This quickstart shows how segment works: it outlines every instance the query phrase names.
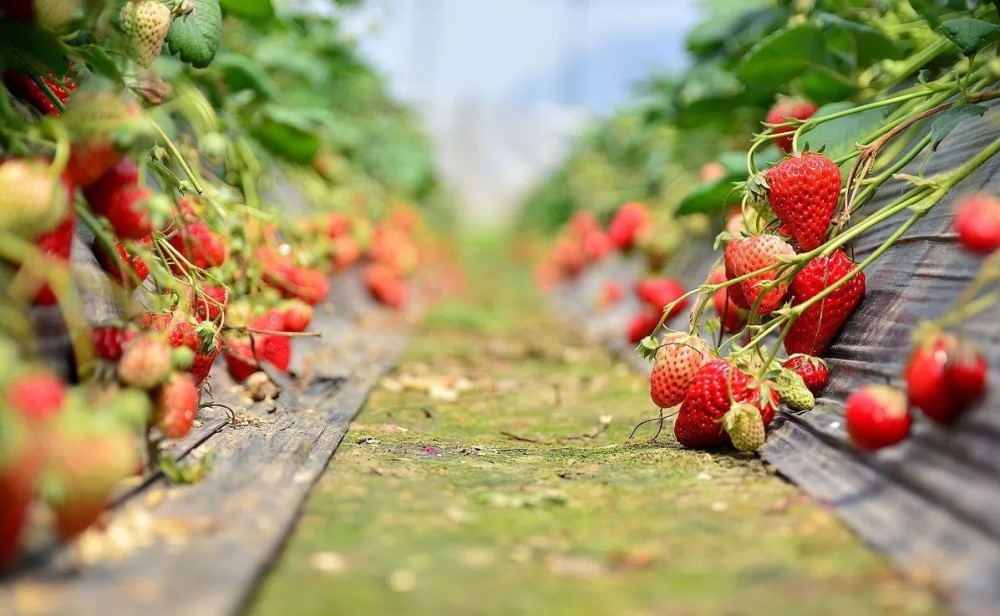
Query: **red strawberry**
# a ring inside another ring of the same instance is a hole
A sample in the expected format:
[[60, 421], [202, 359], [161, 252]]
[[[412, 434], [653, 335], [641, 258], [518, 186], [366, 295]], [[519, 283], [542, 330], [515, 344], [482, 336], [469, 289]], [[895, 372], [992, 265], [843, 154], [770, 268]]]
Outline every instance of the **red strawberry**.
[[105, 215], [118, 236], [123, 239], [139, 240], [150, 235], [153, 229], [146, 202], [152, 193], [144, 188], [136, 187], [125, 187], [114, 193]]
[[658, 310], [651, 310], [647, 308], [632, 317], [629, 322], [627, 330], [628, 341], [633, 344], [637, 344], [648, 336], [652, 335], [663, 314]]
[[167, 438], [176, 439], [186, 436], [191, 429], [197, 413], [199, 394], [193, 379], [188, 374], [174, 373], [167, 381], [160, 386], [156, 393], [154, 401], [154, 420], [157, 427]]
[[[735, 261], [737, 253], [741, 245], [741, 241], [737, 238], [733, 238], [728, 241], [724, 252], [724, 261], [725, 279], [728, 281], [739, 277], [733, 270], [733, 265]], [[741, 283], [736, 283], [731, 285], [726, 289], [730, 300], [739, 308], [743, 310], [748, 310], [752, 307], [743, 292]]]
[[100, 215], [106, 215], [115, 199], [118, 192], [128, 187], [136, 187], [138, 183], [138, 169], [134, 163], [127, 159], [121, 159], [112, 168], [88, 185], [81, 182], [85, 198], [93, 211]]
[[906, 402], [905, 396], [897, 390], [887, 386], [870, 384], [863, 386], [848, 397], [845, 408], [845, 419], [847, 432], [852, 442], [861, 449], [872, 451], [896, 444], [908, 436], [912, 421]]
[[350, 230], [350, 222], [347, 217], [339, 213], [333, 212], [326, 215], [324, 222], [324, 230], [326, 235], [331, 239], [335, 239], [346, 235]]
[[[210, 228], [203, 222], [193, 222], [183, 227], [167, 241], [189, 262], [197, 268], [204, 269], [221, 265], [225, 262], [228, 255], [228, 249], [222, 237], [212, 232]], [[175, 273], [186, 271], [186, 266], [180, 263], [172, 264]]]
[[26, 525], [30, 507], [34, 499], [41, 466], [41, 451], [30, 442], [28, 433], [13, 415], [0, 412], [0, 504], [0, 555], [0, 571], [12, 564], [19, 552], [21, 536]]
[[814, 394], [818, 394], [827, 384], [829, 376], [828, 368], [826, 362], [819, 358], [802, 354], [795, 354], [788, 357], [784, 365], [785, 368], [793, 371], [801, 377], [809, 390]]
[[373, 263], [366, 268], [364, 274], [364, 280], [367, 288], [372, 297], [381, 304], [393, 308], [400, 308], [407, 302], [407, 288], [402, 278], [390, 267], [377, 263]]
[[[110, 276], [114, 280], [128, 289], [133, 289], [148, 277], [149, 269], [145, 262], [140, 256], [130, 253], [122, 241], [115, 240], [115, 248], [118, 255], [118, 259], [113, 258], [107, 251], [103, 242], [95, 239], [93, 249], [96, 257], [101, 266]], [[151, 245], [152, 241], [150, 235], [140, 239], [141, 243], [147, 246]], [[120, 270], [119, 262], [127, 265], [132, 272]]]
[[126, 345], [118, 366], [119, 379], [126, 384], [143, 389], [152, 389], [165, 380], [171, 371], [171, 354], [168, 346], [160, 337], [149, 335], [143, 335], [135, 338]]
[[572, 235], [579, 239], [583, 239], [586, 235], [592, 231], [600, 229], [600, 225], [597, 215], [590, 211], [584, 210], [576, 212], [572, 215], [567, 223], [567, 227]]
[[785, 224], [802, 251], [810, 251], [823, 244], [839, 199], [841, 183], [841, 173], [839, 167], [823, 154], [807, 153], [786, 158], [765, 173], [768, 187], [768, 200], [777, 217]]
[[170, 313], [158, 313], [146, 312], [137, 319], [137, 324], [141, 329], [162, 332], [167, 334], [167, 343], [174, 348], [186, 347], [197, 353], [201, 347], [201, 340], [194, 326], [185, 315], [178, 311]]
[[123, 350], [123, 345], [130, 341], [133, 335], [132, 331], [115, 326], [95, 326], [91, 328], [91, 338], [95, 348], [98, 357], [104, 360], [111, 361], [117, 361], [121, 358]]
[[637, 202], [629, 202], [620, 207], [609, 224], [608, 234], [613, 244], [623, 251], [627, 251], [633, 247], [637, 237], [643, 233], [652, 223], [652, 218], [645, 205]]
[[[861, 271], [824, 299], [808, 308], [792, 325], [783, 343], [789, 354], [800, 353], [821, 357], [866, 294], [865, 274]], [[828, 257], [819, 256], [809, 262], [792, 280], [791, 291], [794, 305], [802, 304], [845, 277], [854, 269], [855, 265], [843, 251], [839, 250]]]
[[[726, 288], [720, 289], [713, 294], [713, 305], [717, 314], [721, 321], [723, 331], [729, 333], [737, 332], [746, 324], [748, 312], [740, 307], [730, 298], [731, 291], [740, 285], [733, 285]], [[712, 285], [723, 283], [727, 280], [725, 269], [721, 267], [712, 271], [706, 282]]]
[[293, 269], [288, 287], [281, 289], [286, 298], [295, 297], [312, 306], [317, 305], [326, 299], [330, 289], [328, 277], [322, 272], [311, 268], [298, 267]]
[[696, 372], [686, 393], [674, 426], [674, 433], [679, 443], [690, 448], [715, 448], [731, 444], [730, 438], [721, 422], [734, 403], [747, 403], [759, 409], [765, 428], [772, 420], [778, 404], [778, 391], [766, 384], [762, 384], [726, 360], [716, 359], [707, 362]]
[[196, 385], [201, 385], [208, 377], [215, 361], [221, 352], [221, 348], [217, 342], [211, 346], [211, 350], [204, 350], [196, 352], [194, 360], [188, 371], [194, 379]]
[[6, 402], [25, 419], [31, 421], [43, 421], [51, 418], [59, 413], [63, 408], [66, 392], [66, 384], [54, 374], [46, 370], [36, 370], [16, 377], [7, 387], [6, 394]]
[[292, 332], [303, 332], [308, 328], [313, 316], [313, 307], [299, 300], [288, 300], [282, 303], [281, 308], [284, 324], [285, 331]]
[[56, 517], [56, 530], [64, 540], [73, 539], [95, 523], [107, 506], [118, 482], [134, 473], [139, 460], [132, 433], [123, 430], [111, 431], [107, 427], [93, 425], [96, 421], [81, 418], [66, 426], [53, 436], [51, 468], [51, 476], [59, 482], [60, 489], [53, 493], [57, 495], [51, 504]]
[[975, 253], [986, 254], [1000, 248], [1000, 198], [989, 194], [979, 193], [965, 198], [959, 205], [956, 211], [954, 225], [960, 242], [968, 250]]
[[205, 284], [200, 289], [203, 296], [196, 297], [194, 304], [194, 310], [196, 318], [200, 321], [213, 321], [219, 317], [228, 304], [229, 295], [227, 289], [221, 286]]
[[258, 362], [254, 357], [253, 351], [257, 344], [251, 345], [250, 336], [237, 336], [229, 335], [224, 338], [222, 353], [227, 365], [228, 372], [236, 382], [243, 382], [252, 374], [259, 370]]
[[[52, 259], [54, 266], [65, 266], [71, 255], [71, 249], [73, 241], [75, 221], [75, 214], [72, 207], [62, 222], [52, 230], [42, 234], [34, 240], [35, 245], [39, 247], [48, 258]], [[47, 283], [38, 292], [34, 299], [34, 305], [53, 305], [58, 301], [54, 293]]]
[[76, 143], [71, 147], [69, 160], [67, 164], [67, 171], [80, 186], [85, 187], [93, 185], [106, 173], [115, 167], [122, 159], [122, 155], [114, 144], [109, 141], [100, 140], [89, 142]]
[[909, 400], [912, 405], [920, 409], [931, 419], [942, 425], [952, 424], [971, 404], [985, 393], [986, 383], [986, 362], [981, 354], [966, 343], [948, 334], [936, 334], [927, 337], [919, 342], [909, 359], [904, 372]]
[[602, 260], [614, 249], [614, 245], [607, 234], [603, 231], [599, 229], [594, 229], [589, 231], [583, 236], [581, 241], [583, 250], [589, 260], [595, 262]]
[[[745, 238], [729, 240], [736, 243], [732, 248], [726, 247], [726, 272], [730, 279], [747, 275], [780, 262], [783, 257], [795, 256], [792, 247], [775, 235], [760, 234]], [[744, 297], [751, 307], [761, 298], [757, 313], [767, 316], [781, 305], [787, 293], [787, 282], [781, 281], [773, 288], [766, 290], [763, 285], [776, 280], [778, 272], [777, 268], [753, 276], [739, 283]], [[735, 302], [737, 296], [731, 295]]]
[[665, 335], [660, 346], [657, 350], [650, 380], [650, 395], [653, 402], [660, 408], [669, 408], [682, 403], [688, 388], [695, 374], [710, 358], [710, 350], [708, 344], [700, 338], [676, 331]]
[[343, 271], [351, 266], [361, 258], [361, 248], [356, 239], [349, 235], [343, 235], [332, 240], [331, 266], [335, 272]]
[[581, 245], [572, 239], [564, 237], [557, 241], [552, 248], [552, 258], [561, 272], [571, 278], [575, 277], [581, 273], [585, 267], [587, 262], [587, 258]]
[[[791, 119], [805, 120], [811, 117], [817, 110], [816, 104], [809, 100], [796, 97], [791, 98], [780, 98], [769, 110], [765, 120], [769, 124], [781, 124]], [[793, 135], [795, 131], [794, 126], [775, 130], [775, 143], [782, 152], [789, 153], [792, 149]]]
[[[659, 311], [665, 310], [666, 306], [680, 298], [685, 292], [683, 285], [674, 278], [646, 278], [636, 284], [635, 291], [637, 298], [652, 308]], [[680, 313], [687, 306], [687, 300], [685, 299], [674, 306], [673, 310], [667, 315], [668, 319]]]
[[[256, 357], [261, 361], [269, 363], [282, 372], [288, 372], [291, 356], [291, 341], [289, 337], [278, 334], [252, 334], [254, 339], [254, 349], [257, 353]], [[254, 330], [278, 332], [285, 331], [285, 323], [283, 314], [280, 310], [272, 308], [263, 315], [252, 320], [249, 327]]]

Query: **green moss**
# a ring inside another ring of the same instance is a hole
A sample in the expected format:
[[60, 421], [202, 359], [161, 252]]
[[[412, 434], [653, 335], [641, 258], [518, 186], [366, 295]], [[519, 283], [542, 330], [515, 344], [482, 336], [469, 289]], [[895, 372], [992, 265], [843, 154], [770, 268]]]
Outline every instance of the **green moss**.
[[[467, 379], [474, 385], [452, 402], [433, 401], [425, 392], [377, 390], [309, 501], [300, 525], [275, 570], [265, 581], [249, 612], [256, 616], [300, 616], [338, 614], [838, 614], [926, 614], [939, 610], [929, 591], [908, 585], [825, 509], [770, 473], [758, 459], [736, 455], [712, 455], [680, 449], [666, 429], [657, 443], [626, 440], [636, 421], [654, 414], [643, 379], [595, 349], [583, 347], [568, 326], [544, 311], [517, 268], [473, 267], [467, 299], [438, 306], [415, 336], [397, 375], [450, 375]], [[614, 416], [604, 432], [599, 431], [601, 415]], [[495, 257], [470, 262], [497, 263]], [[506, 433], [538, 442], [516, 440]]]

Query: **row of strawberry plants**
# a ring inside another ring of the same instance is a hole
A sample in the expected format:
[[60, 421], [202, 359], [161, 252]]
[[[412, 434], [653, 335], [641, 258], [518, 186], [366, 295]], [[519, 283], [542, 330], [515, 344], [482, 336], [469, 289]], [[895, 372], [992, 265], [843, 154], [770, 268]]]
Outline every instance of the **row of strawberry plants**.
[[[994, 44], [1000, 36], [996, 7], [986, 5], [970, 10], [920, 10], [915, 2], [895, 2], [872, 7], [852, 6], [834, 21], [821, 2], [791, 15], [787, 23], [743, 52], [737, 72], [772, 79], [761, 71], [779, 61], [789, 88], [770, 109], [742, 159], [744, 179], [732, 183], [733, 156], [727, 154], [704, 167], [705, 182], [658, 216], [665, 219], [722, 206], [729, 212], [716, 244], [723, 251], [706, 283], [686, 292], [677, 280], [652, 276], [636, 285], [635, 294], [648, 308], [634, 318], [627, 333], [643, 357], [652, 360], [651, 397], [660, 409], [677, 408], [673, 432], [680, 443], [697, 449], [730, 446], [751, 452], [761, 446], [780, 399], [795, 411], [807, 411], [826, 382], [829, 369], [821, 358], [866, 295], [865, 269], [879, 259], [963, 180], [1000, 152], [998, 139], [948, 172], [926, 177], [901, 173], [917, 157], [930, 157], [956, 126], [989, 111], [984, 103], [1000, 95]], [[986, 392], [987, 365], [983, 353], [954, 332], [959, 324], [998, 303], [996, 256], [987, 256], [970, 286], [956, 301], [954, 309], [915, 330], [913, 351], [898, 386], [866, 384], [845, 402], [846, 429], [853, 443], [866, 450], [897, 444], [909, 434], [914, 408], [941, 426], [949, 426]], [[819, 51], [801, 48], [804, 33], [819, 32], [831, 23], [897, 45], [903, 37], [924, 42], [923, 49], [906, 59], [876, 58], [858, 78], [864, 84], [850, 101], [819, 106], [803, 94], [829, 92], [813, 81]], [[992, 255], [1000, 246], [1000, 198], [987, 193], [967, 196], [957, 209], [953, 226], [961, 244], [973, 254]], [[543, 283], [578, 275], [585, 265], [600, 260], [593, 234], [603, 232], [578, 214], [541, 269]], [[648, 249], [657, 214], [634, 202], [620, 207], [608, 227], [611, 243], [623, 248], [639, 247], [654, 274], [664, 259]], [[849, 254], [852, 242], [890, 224], [889, 236], [857, 263]], [[689, 330], [658, 332], [692, 300]], [[902, 194], [875, 209], [868, 207], [880, 189], [891, 179]], [[603, 303], [623, 295], [614, 281], [601, 291]], [[708, 319], [710, 303], [717, 314]]]
[[[259, 385], [290, 368], [295, 339], [308, 335], [314, 311], [339, 291], [337, 274], [358, 266], [373, 300], [390, 308], [405, 309], [410, 295], [409, 282], [424, 257], [427, 231], [414, 204], [439, 201], [426, 144], [407, 112], [388, 98], [378, 77], [358, 58], [335, 17], [276, 15], [269, 0], [3, 0], [0, 4], [0, 282], [0, 357], [0, 568], [13, 562], [21, 550], [26, 528], [40, 504], [51, 510], [55, 537], [71, 541], [100, 518], [120, 481], [150, 468], [176, 469], [162, 446], [191, 432], [199, 408], [214, 405], [209, 374], [224, 367], [236, 383], [254, 379], [257, 391], [276, 391]], [[34, 316], [58, 310], [73, 348], [68, 371], [44, 354]], [[86, 313], [94, 298], [117, 307], [112, 315]]]

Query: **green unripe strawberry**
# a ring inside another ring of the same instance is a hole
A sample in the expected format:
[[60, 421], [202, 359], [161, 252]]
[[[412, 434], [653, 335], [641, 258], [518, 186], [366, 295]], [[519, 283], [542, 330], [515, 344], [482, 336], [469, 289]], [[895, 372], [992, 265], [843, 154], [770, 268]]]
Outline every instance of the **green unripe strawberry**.
[[166, 5], [154, 0], [127, 0], [120, 11], [119, 22], [122, 29], [125, 34], [130, 53], [137, 63], [144, 67], [150, 66], [160, 54], [161, 49], [171, 25], [172, 18], [170, 9]]
[[798, 373], [786, 369], [782, 369], [776, 383], [782, 402], [792, 410], [801, 411], [808, 411], [815, 407], [815, 398], [803, 379]]
[[760, 411], [755, 406], [744, 403], [738, 403], [733, 405], [723, 418], [723, 425], [729, 436], [734, 448], [742, 452], [752, 452], [757, 450], [765, 443], [765, 428]]

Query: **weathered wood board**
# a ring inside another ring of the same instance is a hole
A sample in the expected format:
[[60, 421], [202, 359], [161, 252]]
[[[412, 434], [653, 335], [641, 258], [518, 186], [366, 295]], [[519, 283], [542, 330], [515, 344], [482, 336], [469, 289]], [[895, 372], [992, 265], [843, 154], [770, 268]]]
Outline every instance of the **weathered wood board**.
[[[159, 615], [218, 616], [238, 613], [283, 544], [311, 487], [327, 465], [378, 378], [393, 364], [404, 343], [406, 326], [400, 316], [377, 309], [368, 299], [357, 271], [335, 279], [329, 308], [318, 311], [312, 327], [323, 334], [321, 339], [298, 341], [296, 369], [304, 378], [291, 384], [276, 400], [255, 403], [218, 368], [212, 378], [216, 401], [236, 411], [234, 422], [223, 407], [204, 408], [199, 414], [200, 426], [173, 450], [190, 458], [214, 457], [214, 466], [203, 481], [189, 486], [167, 486], [161, 477], [128, 493], [111, 519], [107, 531], [85, 539], [76, 549], [30, 557], [24, 568], [0, 583], [0, 615], [106, 616]], [[75, 568], [74, 559], [82, 559], [86, 566]]]
[[[849, 393], [865, 382], [890, 382], [901, 385], [900, 373], [911, 348], [911, 334], [921, 320], [943, 315], [977, 272], [982, 260], [961, 250], [951, 229], [955, 203], [964, 195], [980, 189], [1000, 195], [1000, 158], [995, 157], [960, 185], [866, 271], [868, 292], [854, 317], [827, 355], [832, 377], [815, 410], [800, 416], [781, 412], [762, 451], [763, 458], [812, 495], [831, 504], [846, 523], [906, 572], [939, 585], [958, 613], [974, 615], [1000, 614], [1000, 460], [1000, 307], [995, 306], [965, 323], [961, 333], [985, 349], [990, 362], [990, 394], [946, 431], [925, 420], [917, 422], [914, 436], [903, 445], [872, 455], [859, 452], [847, 442], [843, 426], [843, 402]], [[592, 313], [593, 291], [612, 276], [628, 284], [637, 268], [621, 264], [610, 264], [587, 273], [582, 280], [554, 292], [555, 304], [579, 317], [588, 333], [646, 372], [649, 364], [634, 361], [635, 352], [623, 341], [628, 316], [637, 308], [633, 299], [603, 316]], [[920, 157], [905, 172], [927, 177], [955, 168], [1000, 136], [1000, 110], [995, 106], [982, 118], [964, 122], [927, 161]], [[855, 243], [853, 252], [858, 260], [873, 252], [903, 221], [908, 212], [884, 223]], [[690, 284], [702, 282], [716, 255], [706, 255], [698, 262], [673, 265], [670, 270]], [[900, 180], [885, 185], [867, 211], [872, 211], [900, 195], [906, 186]]]

